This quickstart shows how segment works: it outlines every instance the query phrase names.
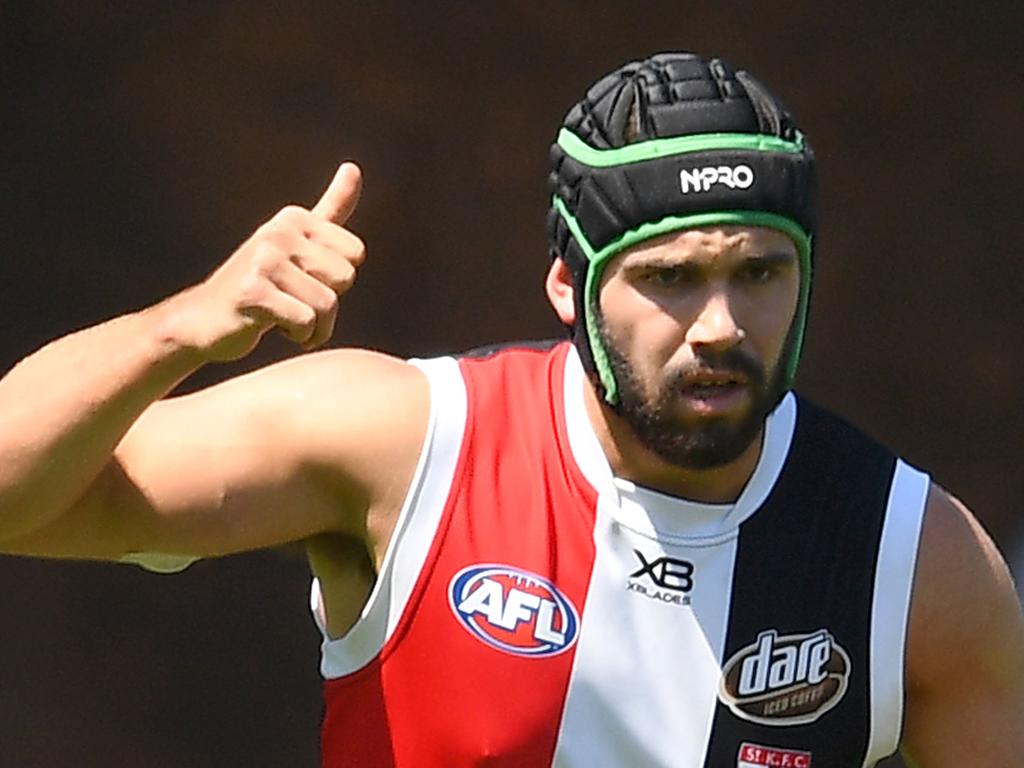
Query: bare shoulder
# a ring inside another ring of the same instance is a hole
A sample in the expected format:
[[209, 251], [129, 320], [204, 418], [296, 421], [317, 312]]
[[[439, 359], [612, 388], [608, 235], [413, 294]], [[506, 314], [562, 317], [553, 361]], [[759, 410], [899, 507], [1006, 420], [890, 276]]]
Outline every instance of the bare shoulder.
[[[919, 683], [925, 684], [934, 674], [934, 669], [948, 666], [948, 654], [965, 648], [965, 644], [983, 644], [997, 650], [1001, 638], [1021, 640], [1019, 610], [1010, 573], [995, 544], [979, 522], [963, 503], [933, 483], [928, 496], [911, 612], [909, 673], [921, 672]], [[1008, 661], [998, 655], [972, 660], [978, 664], [996, 664]]]
[[427, 429], [430, 407], [429, 384], [423, 372], [401, 359], [367, 350], [342, 349], [310, 353], [275, 364], [189, 395], [162, 401], [148, 411], [132, 428], [122, 446], [124, 452], [156, 445], [147, 455], [161, 457], [160, 446], [171, 432], [193, 434], [205, 445], [220, 444], [220, 455], [238, 456], [238, 451], [230, 451], [229, 440], [271, 466], [265, 472], [309, 476], [333, 497], [351, 499], [357, 508], [370, 505], [391, 489], [404, 485], [412, 475]]
[[300, 413], [308, 413], [318, 418], [357, 417], [363, 408], [373, 408], [375, 417], [385, 416], [403, 406], [427, 406], [428, 385], [425, 375], [416, 367], [397, 357], [370, 350], [347, 348], [310, 353], [275, 364], [225, 383], [222, 387], [235, 387], [256, 397], [270, 396], [282, 407]]
[[427, 429], [430, 409], [429, 382], [421, 370], [401, 359], [377, 352], [354, 349], [343, 349], [311, 354], [282, 365], [272, 374], [284, 380], [280, 388], [297, 412], [291, 420], [294, 438], [304, 441], [308, 459], [325, 467], [343, 466], [357, 475], [379, 474], [386, 465], [415, 463]]
[[[959, 758], [975, 764], [998, 765], [1009, 747], [1022, 748], [997, 732], [1011, 726], [1016, 734], [1024, 714], [1024, 623], [1010, 572], [990, 536], [966, 506], [934, 483], [928, 497], [915, 579], [907, 647], [907, 676], [908, 690], [906, 742], [913, 756], [924, 765], [946, 765]], [[1010, 740], [1024, 741], [1024, 735], [1013, 735]]]
[[195, 396], [213, 401], [226, 400], [241, 404], [240, 412], [254, 421], [254, 428], [266, 430], [304, 462], [328, 468], [339, 466], [359, 475], [361, 465], [372, 466], [383, 460], [397, 461], [404, 449], [417, 452], [425, 434], [429, 415], [429, 384], [421, 370], [401, 359], [381, 353], [362, 349], [339, 349], [313, 353], [290, 359], [225, 383]]

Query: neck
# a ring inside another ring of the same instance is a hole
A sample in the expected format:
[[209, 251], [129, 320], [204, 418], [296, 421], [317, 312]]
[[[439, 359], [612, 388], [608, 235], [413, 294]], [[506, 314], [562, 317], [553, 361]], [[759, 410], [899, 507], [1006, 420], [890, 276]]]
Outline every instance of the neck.
[[726, 464], [706, 469], [688, 469], [669, 463], [641, 443], [626, 422], [599, 399], [592, 385], [585, 381], [584, 394], [587, 414], [615, 475], [652, 489], [695, 501], [710, 503], [730, 503], [735, 501], [752, 476], [761, 454], [764, 429], [751, 443], [738, 458]]

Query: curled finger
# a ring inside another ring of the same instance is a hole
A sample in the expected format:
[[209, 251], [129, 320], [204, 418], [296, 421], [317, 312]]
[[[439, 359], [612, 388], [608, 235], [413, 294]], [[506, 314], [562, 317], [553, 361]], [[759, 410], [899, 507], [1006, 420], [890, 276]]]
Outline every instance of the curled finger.
[[355, 281], [356, 273], [356, 267], [346, 258], [330, 247], [311, 241], [300, 252], [292, 255], [291, 260], [300, 269], [326, 286], [336, 294], [341, 294], [347, 291]]
[[365, 261], [366, 253], [365, 243], [360, 237], [347, 229], [329, 221], [314, 220], [306, 231], [306, 236], [311, 242], [318, 243], [331, 249], [340, 257], [357, 267]]
[[276, 326], [287, 338], [298, 344], [306, 344], [316, 331], [319, 317], [311, 307], [283, 290], [268, 291], [261, 303], [244, 308], [244, 313], [259, 323]]
[[271, 279], [278, 289], [308, 307], [314, 316], [313, 326], [309, 334], [299, 342], [308, 349], [318, 346], [328, 340], [333, 333], [338, 309], [338, 294], [334, 289], [316, 276], [307, 272], [296, 263], [288, 262], [275, 271]]

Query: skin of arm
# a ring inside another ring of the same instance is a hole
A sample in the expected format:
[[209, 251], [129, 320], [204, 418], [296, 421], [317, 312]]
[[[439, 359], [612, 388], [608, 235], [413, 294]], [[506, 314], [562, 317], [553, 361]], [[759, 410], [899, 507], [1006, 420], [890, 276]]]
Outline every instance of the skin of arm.
[[190, 395], [155, 402], [140, 415], [87, 488], [55, 520], [33, 532], [0, 543], [6, 552], [38, 556], [115, 559], [134, 552], [170, 553], [209, 557], [296, 541], [327, 532], [366, 541], [373, 532], [367, 515], [408, 485], [426, 429], [429, 406], [428, 384], [420, 370], [382, 354], [353, 350], [335, 350], [295, 358]]
[[159, 306], [140, 313], [128, 315], [56, 340], [17, 365], [0, 382], [0, 542], [22, 535], [58, 518], [98, 476], [121, 438], [141, 411], [202, 364], [199, 358], [164, 335], [166, 307]]
[[933, 484], [928, 500], [912, 600], [907, 652], [907, 697], [903, 752], [913, 765], [934, 768], [974, 765], [1000, 768], [1018, 765], [1024, 746], [1024, 622], [1007, 565], [980, 524], [962, 503]]
[[244, 357], [274, 327], [309, 350], [332, 334], [340, 294], [348, 290], [365, 253], [361, 240], [342, 227], [358, 201], [362, 179], [355, 165], [343, 164], [319, 202], [311, 210], [289, 205], [261, 227], [205, 281], [151, 308], [61, 338], [26, 359], [0, 380], [0, 551], [45, 556], [115, 559], [132, 552], [217, 555], [329, 533], [357, 537], [375, 550], [371, 537], [388, 533], [387, 506], [411, 477], [429, 413], [426, 380], [418, 370], [392, 358], [367, 352], [343, 351], [306, 355], [185, 397], [159, 400], [200, 365]]

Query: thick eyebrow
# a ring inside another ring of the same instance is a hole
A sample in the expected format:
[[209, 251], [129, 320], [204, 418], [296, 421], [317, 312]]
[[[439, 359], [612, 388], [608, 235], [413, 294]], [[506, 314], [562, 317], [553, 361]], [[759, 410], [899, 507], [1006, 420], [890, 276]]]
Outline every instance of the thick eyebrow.
[[[623, 269], [630, 272], [647, 269], [664, 269], [699, 270], [703, 268], [700, 263], [686, 261], [682, 262], [661, 256], [652, 255], [647, 257], [639, 257], [623, 265]], [[744, 258], [737, 264], [741, 266], [757, 265], [769, 267], [776, 266], [785, 266], [796, 263], [798, 258], [794, 252], [784, 250], [769, 251]]]
[[692, 262], [675, 260], [669, 257], [655, 256], [649, 256], [645, 257], [639, 257], [624, 264], [623, 269], [627, 271], [632, 271], [648, 269], [677, 269], [696, 268], [698, 265]]

